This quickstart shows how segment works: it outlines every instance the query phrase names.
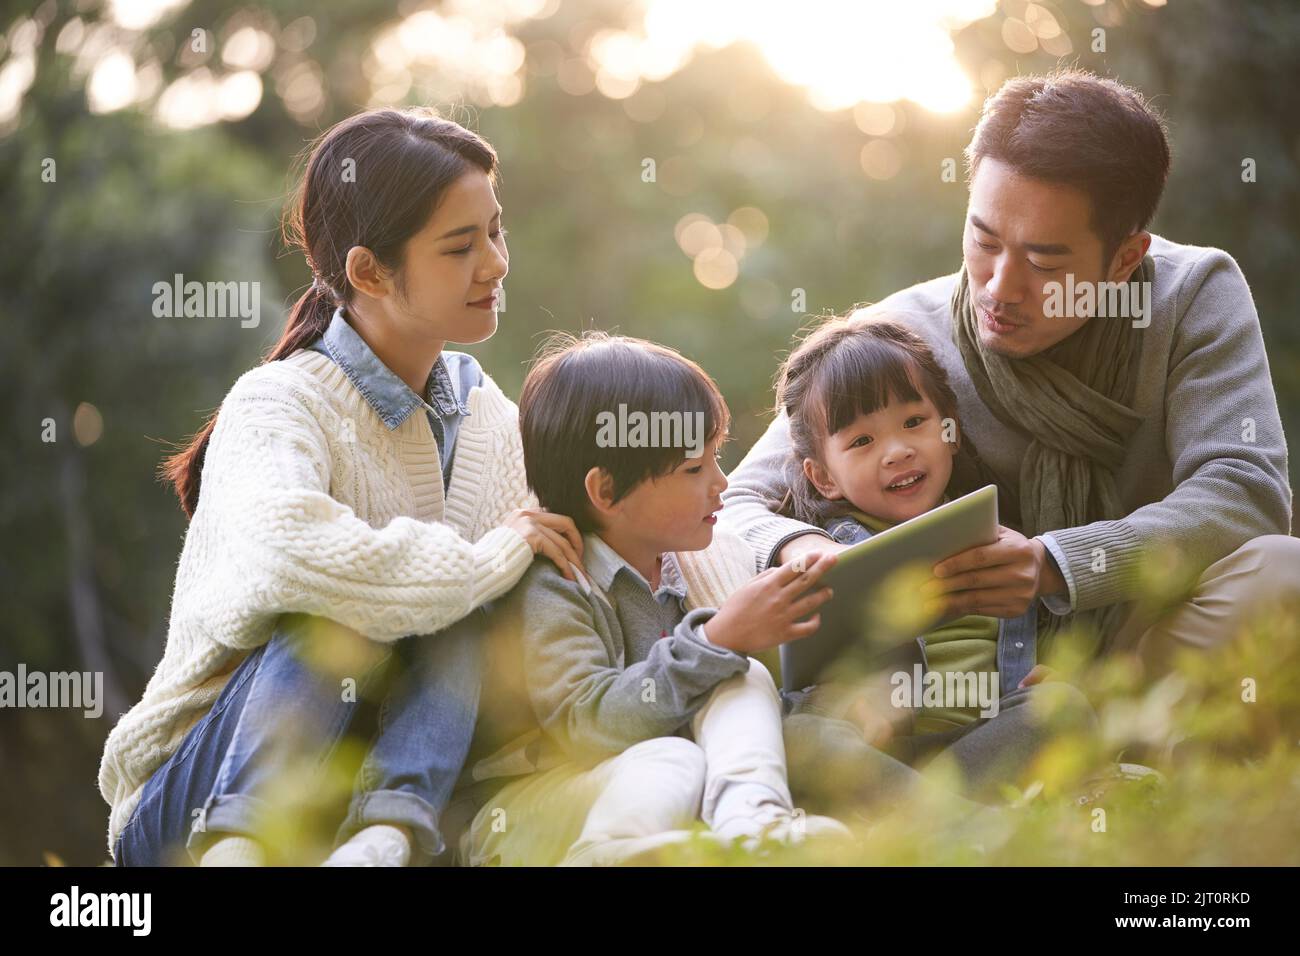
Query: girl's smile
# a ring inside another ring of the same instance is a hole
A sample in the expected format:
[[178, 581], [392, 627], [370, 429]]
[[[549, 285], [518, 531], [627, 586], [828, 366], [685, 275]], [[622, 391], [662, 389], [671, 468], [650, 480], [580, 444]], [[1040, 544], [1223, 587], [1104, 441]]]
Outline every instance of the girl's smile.
[[957, 444], [945, 441], [943, 418], [928, 397], [919, 391], [920, 399], [908, 402], [895, 398], [872, 413], [861, 415], [821, 443], [821, 462], [805, 458], [804, 471], [825, 499], [846, 501], [863, 513], [895, 524], [931, 510], [942, 500], [950, 475]]

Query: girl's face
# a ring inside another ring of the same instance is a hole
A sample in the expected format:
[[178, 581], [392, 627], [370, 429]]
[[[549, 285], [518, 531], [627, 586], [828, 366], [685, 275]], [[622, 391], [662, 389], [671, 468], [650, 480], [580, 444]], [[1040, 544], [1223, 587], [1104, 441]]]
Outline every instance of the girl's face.
[[951, 474], [953, 457], [957, 449], [955, 424], [946, 429], [943, 418], [923, 390], [917, 390], [923, 397], [918, 401], [892, 400], [871, 414], [860, 414], [855, 421], [822, 441], [822, 464], [809, 457], [803, 461], [804, 472], [823, 496], [831, 500], [846, 500], [862, 513], [895, 524], [931, 510], [942, 501]]
[[487, 174], [476, 169], [461, 176], [448, 189], [424, 228], [407, 241], [401, 278], [406, 292], [390, 303], [390, 316], [413, 340], [473, 344], [489, 338], [496, 330], [501, 284], [508, 271], [508, 255], [501, 220], [502, 211]]

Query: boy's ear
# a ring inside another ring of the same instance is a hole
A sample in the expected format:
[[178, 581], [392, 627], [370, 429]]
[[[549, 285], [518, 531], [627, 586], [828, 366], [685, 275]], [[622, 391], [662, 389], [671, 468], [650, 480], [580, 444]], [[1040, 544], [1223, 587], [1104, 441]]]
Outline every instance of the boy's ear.
[[584, 486], [592, 509], [602, 526], [607, 523], [606, 519], [614, 511], [614, 483], [611, 475], [603, 469], [593, 466], [587, 473], [584, 479]]
[[805, 458], [803, 462], [803, 470], [805, 475], [823, 497], [829, 500], [838, 500], [844, 496], [833, 479], [818, 462], [810, 458]]

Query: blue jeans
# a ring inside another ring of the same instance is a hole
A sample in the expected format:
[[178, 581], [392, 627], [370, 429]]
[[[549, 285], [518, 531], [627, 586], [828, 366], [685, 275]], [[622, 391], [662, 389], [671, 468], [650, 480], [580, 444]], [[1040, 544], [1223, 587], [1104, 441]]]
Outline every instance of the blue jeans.
[[[364, 826], [380, 823], [409, 827], [413, 835], [412, 864], [425, 864], [446, 850], [438, 823], [466, 758], [475, 726], [483, 668], [479, 609], [457, 624], [435, 634], [407, 637], [391, 645], [372, 642], [330, 620], [288, 614], [279, 621], [271, 639], [246, 657], [233, 672], [215, 704], [144, 786], [139, 804], [118, 839], [113, 858], [118, 866], [163, 865], [182, 844], [194, 862], [218, 834], [257, 836], [267, 788], [289, 763], [323, 770], [348, 732], [365, 693], [381, 687], [375, 733], [358, 773], [348, 811], [333, 841], [336, 847]], [[351, 644], [359, 673], [352, 694], [344, 692], [348, 683], [306, 662], [325, 637]]]

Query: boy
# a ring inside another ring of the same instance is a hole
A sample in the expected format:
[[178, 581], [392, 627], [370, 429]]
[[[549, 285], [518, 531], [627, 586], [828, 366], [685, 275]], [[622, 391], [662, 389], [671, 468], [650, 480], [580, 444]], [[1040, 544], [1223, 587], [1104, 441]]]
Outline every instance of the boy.
[[[783, 566], [752, 578], [752, 555], [734, 538], [733, 560], [713, 562], [711, 574], [734, 575], [733, 581], [687, 581], [673, 552], [709, 547], [726, 482], [715, 457], [728, 428], [728, 410], [714, 383], [694, 362], [653, 343], [591, 331], [579, 339], [563, 338], [547, 347], [526, 378], [519, 405], [527, 479], [544, 509], [571, 516], [584, 536], [584, 563], [591, 576], [572, 581], [537, 561], [490, 615], [488, 677], [466, 775], [489, 794], [461, 841], [461, 856], [472, 864], [612, 864], [689, 836], [686, 828], [700, 816], [718, 838], [755, 840], [765, 833], [787, 841], [815, 833], [848, 834], [838, 822], [794, 811], [786, 779], [779, 696], [767, 669], [747, 656], [813, 632], [829, 590], [814, 587], [834, 560], [821, 558], [805, 571]], [[719, 609], [685, 606], [695, 587], [734, 594]]]

